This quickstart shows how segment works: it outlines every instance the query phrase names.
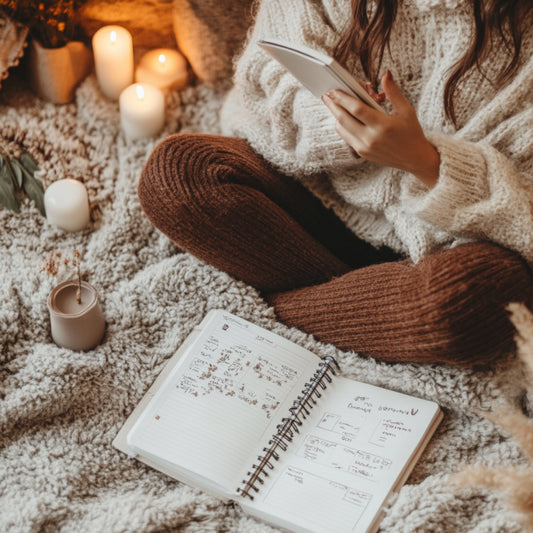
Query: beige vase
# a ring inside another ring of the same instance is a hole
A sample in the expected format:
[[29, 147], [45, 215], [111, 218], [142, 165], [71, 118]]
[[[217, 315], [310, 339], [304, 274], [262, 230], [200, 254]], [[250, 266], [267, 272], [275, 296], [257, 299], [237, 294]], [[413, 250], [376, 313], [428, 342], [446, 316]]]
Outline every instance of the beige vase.
[[37, 41], [32, 40], [29, 48], [27, 68], [31, 89], [42, 99], [58, 104], [70, 103], [73, 99], [75, 87], [88, 75], [92, 67], [92, 54], [85, 44], [74, 40], [61, 48], [44, 48]]
[[57, 345], [77, 351], [90, 350], [99, 344], [105, 334], [105, 319], [101, 308], [97, 291], [93, 286], [86, 282], [81, 281], [81, 303], [78, 303], [77, 298], [78, 285], [77, 280], [68, 280], [56, 286], [49, 295], [47, 303], [49, 308], [52, 338]]

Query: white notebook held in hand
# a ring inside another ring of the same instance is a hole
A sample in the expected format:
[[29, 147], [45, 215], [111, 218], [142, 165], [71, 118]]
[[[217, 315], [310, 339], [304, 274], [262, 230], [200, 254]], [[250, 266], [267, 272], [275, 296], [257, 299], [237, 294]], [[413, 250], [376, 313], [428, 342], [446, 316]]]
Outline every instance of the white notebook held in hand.
[[359, 98], [368, 105], [379, 111], [385, 112], [383, 108], [373, 99], [352, 75], [333, 58], [328, 55], [305, 46], [292, 44], [276, 39], [260, 39], [257, 44], [281, 64], [311, 92], [318, 98], [322, 97], [327, 91], [340, 89], [351, 95]]
[[222, 310], [209, 312], [167, 364], [113, 441], [116, 448], [176, 479], [202, 489], [225, 500], [234, 500], [248, 514], [291, 531], [306, 532], [370, 532], [377, 530], [384, 505], [391, 494], [402, 486], [441, 420], [442, 413], [437, 403], [340, 377], [332, 357], [322, 358], [284, 338]]

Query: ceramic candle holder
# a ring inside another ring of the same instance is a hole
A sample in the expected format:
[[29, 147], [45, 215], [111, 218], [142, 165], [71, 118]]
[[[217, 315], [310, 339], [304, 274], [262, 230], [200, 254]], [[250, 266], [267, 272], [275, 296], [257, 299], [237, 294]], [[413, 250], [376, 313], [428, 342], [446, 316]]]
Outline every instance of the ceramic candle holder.
[[54, 288], [50, 294], [47, 301], [50, 317], [52, 338], [57, 345], [77, 351], [90, 350], [100, 343], [105, 331], [105, 319], [99, 301], [98, 293], [94, 287], [87, 282], [81, 281], [81, 303], [77, 302], [78, 281], [73, 279], [61, 283]]
[[31, 88], [39, 97], [57, 104], [64, 104], [70, 102], [74, 99], [74, 91], [78, 84], [87, 76], [91, 69], [92, 59], [91, 54], [86, 45], [78, 41], [69, 41], [66, 45], [59, 48], [44, 48], [36, 39], [30, 39], [27, 68]]

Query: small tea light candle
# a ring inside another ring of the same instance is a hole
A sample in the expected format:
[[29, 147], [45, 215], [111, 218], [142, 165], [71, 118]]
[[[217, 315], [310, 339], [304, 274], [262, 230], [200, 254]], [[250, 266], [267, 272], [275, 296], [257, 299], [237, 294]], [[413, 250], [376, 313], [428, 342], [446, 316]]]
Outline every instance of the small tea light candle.
[[128, 30], [120, 26], [113, 25], [100, 28], [94, 35], [92, 41], [96, 74], [99, 85], [104, 95], [113, 100], [117, 100], [121, 92], [133, 82], [134, 65], [132, 37]]
[[48, 222], [64, 230], [71, 232], [82, 230], [89, 224], [90, 218], [88, 195], [85, 186], [79, 181], [69, 178], [53, 182], [46, 190], [44, 196], [45, 209]]
[[122, 128], [128, 139], [140, 139], [154, 136], [162, 129], [165, 119], [165, 100], [163, 92], [155, 86], [145, 83], [138, 83], [130, 86], [121, 93], [119, 100], [119, 105]]
[[188, 76], [187, 62], [183, 55], [177, 51], [172, 49], [159, 48], [149, 51], [143, 55], [136, 70], [136, 74], [135, 78], [137, 82], [145, 82], [153, 85], [165, 92], [170, 89], [182, 89], [187, 84]]

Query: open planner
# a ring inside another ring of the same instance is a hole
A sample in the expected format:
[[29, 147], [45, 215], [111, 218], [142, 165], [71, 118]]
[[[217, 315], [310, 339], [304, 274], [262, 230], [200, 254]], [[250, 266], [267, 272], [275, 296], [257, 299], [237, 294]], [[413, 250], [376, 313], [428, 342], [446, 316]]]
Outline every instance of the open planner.
[[222, 310], [209, 312], [167, 364], [113, 441], [116, 448], [178, 480], [200, 488], [225, 500], [234, 500], [247, 513], [284, 529], [302, 532], [371, 532], [377, 529], [387, 498], [404, 483], [442, 418], [442, 412], [436, 403], [338, 376], [336, 361], [330, 357], [321, 358], [289, 340]]

